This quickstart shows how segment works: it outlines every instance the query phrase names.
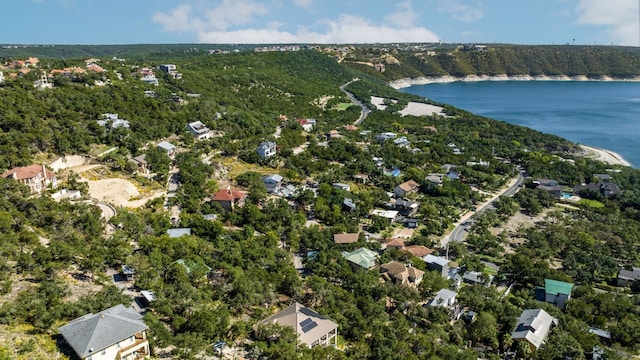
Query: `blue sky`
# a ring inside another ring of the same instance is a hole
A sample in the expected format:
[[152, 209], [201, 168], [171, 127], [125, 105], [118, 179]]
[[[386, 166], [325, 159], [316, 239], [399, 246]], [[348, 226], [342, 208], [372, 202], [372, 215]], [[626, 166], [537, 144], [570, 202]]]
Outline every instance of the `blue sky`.
[[426, 42], [552, 44], [593, 44], [639, 45], [639, 0], [334, 0], [51, 0], [11, 0], [3, 4], [3, 14], [0, 29], [3, 35], [0, 42], [12, 44], [112, 44], [170, 43], [353, 43]]

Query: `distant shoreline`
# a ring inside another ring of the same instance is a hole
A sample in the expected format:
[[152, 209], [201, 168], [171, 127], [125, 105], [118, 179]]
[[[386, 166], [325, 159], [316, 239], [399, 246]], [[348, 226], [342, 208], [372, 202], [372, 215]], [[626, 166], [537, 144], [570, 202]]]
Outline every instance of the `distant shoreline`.
[[632, 165], [619, 154], [615, 152], [605, 149], [597, 147], [580, 144], [579, 145], [584, 152], [581, 156], [595, 160], [603, 162], [610, 165], [619, 165], [623, 166], [632, 167]]
[[409, 87], [415, 85], [423, 85], [435, 83], [467, 82], [488, 81], [619, 81], [640, 82], [640, 76], [628, 78], [616, 78], [607, 76], [597, 77], [589, 77], [585, 75], [573, 76], [560, 75], [554, 76], [540, 75], [542, 76], [516, 75], [511, 76], [505, 75], [496, 75], [492, 76], [486, 75], [471, 75], [463, 77], [446, 76], [432, 77], [406, 78], [391, 81], [388, 84], [395, 89], [399, 89]]

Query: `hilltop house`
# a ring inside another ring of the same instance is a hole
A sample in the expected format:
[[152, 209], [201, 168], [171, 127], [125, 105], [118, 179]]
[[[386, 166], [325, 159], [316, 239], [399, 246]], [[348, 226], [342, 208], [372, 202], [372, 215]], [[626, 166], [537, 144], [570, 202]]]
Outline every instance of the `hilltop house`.
[[295, 303], [259, 323], [260, 325], [275, 324], [285, 327], [290, 327], [294, 329], [300, 343], [309, 348], [316, 346], [320, 346], [337, 345], [337, 335], [338, 325], [329, 319], [306, 307], [298, 303]]
[[158, 148], [166, 152], [167, 156], [172, 159], [175, 155], [177, 149], [176, 146], [168, 142], [164, 141], [157, 145], [157, 149]]
[[220, 190], [214, 194], [212, 200], [220, 204], [224, 209], [229, 210], [233, 210], [237, 206], [241, 206], [243, 205], [247, 195], [245, 192], [234, 189], [228, 189]]
[[143, 359], [150, 357], [150, 349], [147, 337], [148, 326], [141, 320], [142, 316], [132, 308], [127, 308], [120, 304], [95, 314], [88, 314], [73, 320], [57, 329], [64, 340], [72, 349], [78, 358], [85, 360], [100, 360], [104, 359], [115, 360]]
[[127, 120], [119, 118], [117, 113], [106, 113], [101, 115], [103, 119], [97, 120], [98, 125], [105, 127], [110, 130], [117, 128], [121, 128], [130, 129], [130, 122]]
[[190, 123], [189, 123], [186, 128], [194, 138], [194, 139], [199, 140], [209, 139], [211, 137], [212, 133], [210, 129], [200, 121], [195, 121]]
[[383, 280], [392, 282], [399, 285], [404, 285], [415, 286], [419, 285], [422, 280], [425, 271], [423, 271], [411, 266], [407, 266], [397, 261], [392, 261], [381, 265], [381, 275]]
[[40, 165], [34, 164], [24, 167], [17, 167], [4, 172], [1, 176], [4, 178], [10, 178], [18, 181], [28, 186], [29, 186], [31, 193], [35, 194], [43, 192], [47, 187], [56, 188], [58, 184], [56, 174], [45, 167], [45, 165]]
[[378, 254], [374, 251], [361, 247], [352, 252], [342, 252], [342, 256], [349, 262], [354, 271], [363, 270], [368, 270], [375, 267]]
[[172, 77], [174, 79], [182, 79], [182, 74], [178, 72], [177, 73], [177, 68], [175, 64], [162, 64], [158, 66], [158, 69]]
[[256, 150], [258, 154], [261, 158], [267, 158], [276, 155], [277, 148], [276, 143], [269, 141], [264, 141], [266, 142], [261, 142], [258, 146]]
[[517, 321], [514, 329], [511, 334], [512, 339], [518, 341], [528, 341], [533, 351], [534, 350], [538, 349], [546, 339], [550, 331], [552, 325], [557, 324], [557, 319], [554, 318], [542, 309], [528, 309], [523, 311]]

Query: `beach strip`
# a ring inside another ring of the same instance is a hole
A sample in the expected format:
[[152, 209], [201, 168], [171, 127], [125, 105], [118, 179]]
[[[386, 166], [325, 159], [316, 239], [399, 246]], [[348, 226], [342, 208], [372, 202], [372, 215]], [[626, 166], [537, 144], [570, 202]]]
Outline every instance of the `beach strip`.
[[612, 165], [620, 165], [624, 166], [631, 167], [631, 164], [622, 157], [622, 156], [615, 152], [608, 150], [600, 148], [579, 144], [584, 153], [581, 155], [585, 157]]

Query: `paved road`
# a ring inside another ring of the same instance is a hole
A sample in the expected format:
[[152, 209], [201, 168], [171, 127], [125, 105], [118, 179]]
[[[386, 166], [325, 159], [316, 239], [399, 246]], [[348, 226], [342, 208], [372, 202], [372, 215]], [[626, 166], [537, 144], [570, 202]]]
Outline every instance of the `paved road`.
[[519, 191], [524, 181], [524, 179], [521, 172], [519, 172], [517, 177], [512, 180], [508, 187], [501, 192], [490, 197], [489, 199], [479, 206], [473, 211], [466, 214], [456, 223], [454, 223], [455, 227], [449, 235], [444, 237], [441, 241], [441, 246], [445, 248], [449, 241], [453, 241], [458, 242], [462, 241], [467, 230], [473, 221], [470, 219], [477, 214], [481, 213], [491, 206], [493, 202], [501, 196], [512, 196]]
[[345, 90], [346, 86], [356, 81], [359, 81], [360, 79], [356, 78], [340, 86], [340, 90], [345, 93], [352, 103], [361, 107], [361, 114], [359, 118], [355, 121], [353, 125], [357, 126], [363, 121], [364, 121], [371, 111], [364, 103], [360, 101], [351, 93]]

